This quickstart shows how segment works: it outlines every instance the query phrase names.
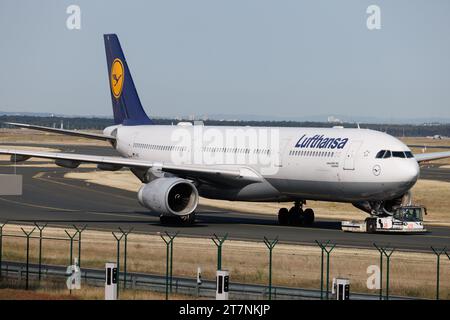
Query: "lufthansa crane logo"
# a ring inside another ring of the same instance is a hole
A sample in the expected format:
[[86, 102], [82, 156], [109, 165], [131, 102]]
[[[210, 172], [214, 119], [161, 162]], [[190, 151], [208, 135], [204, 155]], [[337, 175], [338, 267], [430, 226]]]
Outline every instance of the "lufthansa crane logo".
[[372, 170], [374, 175], [377, 176], [379, 176], [381, 172], [381, 168], [380, 165], [375, 165]]
[[111, 89], [113, 94], [116, 99], [119, 99], [121, 95], [124, 81], [124, 67], [122, 61], [117, 58], [113, 61], [111, 69]]

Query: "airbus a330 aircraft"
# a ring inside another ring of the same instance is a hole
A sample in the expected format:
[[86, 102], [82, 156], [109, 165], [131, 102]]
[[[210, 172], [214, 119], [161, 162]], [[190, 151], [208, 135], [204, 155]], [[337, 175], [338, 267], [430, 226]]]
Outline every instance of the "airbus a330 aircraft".
[[15, 126], [108, 141], [120, 153], [122, 157], [108, 157], [78, 154], [1, 149], [0, 154], [10, 154], [12, 161], [24, 161], [32, 157], [54, 159], [57, 165], [69, 168], [76, 168], [82, 163], [95, 163], [100, 170], [117, 170], [127, 167], [144, 183], [138, 193], [138, 200], [145, 207], [160, 214], [161, 221], [176, 220], [182, 223], [193, 223], [200, 196], [217, 199], [264, 202], [269, 201], [290, 202], [294, 204], [291, 209], [283, 208], [278, 212], [280, 224], [289, 224], [300, 220], [307, 225], [314, 222], [314, 211], [310, 208], [303, 208], [307, 200], [316, 200], [351, 203], [373, 216], [386, 215], [409, 198], [409, 192], [419, 177], [419, 162], [450, 157], [450, 152], [441, 152], [413, 155], [405, 144], [388, 134], [366, 129], [332, 128], [301, 128], [213, 127], [184, 123], [168, 126], [154, 125], [143, 109], [116, 34], [106, 34], [104, 38], [115, 126], [105, 128], [103, 134], [97, 134], [43, 127], [25, 124], [9, 123]]

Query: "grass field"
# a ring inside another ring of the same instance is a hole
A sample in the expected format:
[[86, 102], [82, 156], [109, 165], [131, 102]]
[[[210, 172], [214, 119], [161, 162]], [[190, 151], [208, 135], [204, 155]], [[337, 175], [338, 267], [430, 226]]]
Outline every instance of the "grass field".
[[[320, 249], [315, 246], [278, 244], [273, 251], [273, 285], [308, 288], [320, 288]], [[435, 293], [436, 265], [436, 257], [430, 253], [394, 252], [391, 258], [390, 291], [392, 295], [407, 295], [420, 297], [433, 298]], [[222, 264], [224, 269], [230, 270], [231, 282], [268, 284], [268, 251], [263, 242], [249, 242], [228, 240], [224, 243]], [[216, 247], [210, 239], [198, 238], [187, 238], [180, 236], [174, 240], [174, 254], [173, 275], [195, 278], [198, 266], [202, 267], [202, 278], [214, 280], [217, 261]], [[352, 292], [364, 292], [377, 293], [377, 290], [369, 290], [366, 285], [368, 277], [367, 268], [371, 265], [379, 265], [379, 253], [375, 250], [336, 247], [330, 257], [330, 279], [337, 276], [351, 278]], [[165, 244], [158, 235], [129, 234], [127, 268], [131, 272], [145, 272], [157, 274], [165, 274]], [[83, 235], [81, 262], [83, 267], [89, 267], [103, 269], [106, 262], [116, 260], [116, 243], [110, 232], [86, 230]], [[61, 240], [43, 240], [43, 263], [63, 265], [69, 265], [69, 242]], [[4, 255], [4, 260], [25, 261], [25, 238], [3, 237]], [[441, 298], [450, 300], [450, 262], [444, 255], [441, 259]], [[67, 238], [62, 228], [45, 228], [44, 237]], [[18, 225], [6, 225], [3, 233], [11, 235], [23, 235]], [[31, 242], [31, 262], [37, 262], [38, 252], [38, 240], [34, 238]], [[77, 256], [76, 242], [73, 256]]]
[[[99, 287], [83, 284], [80, 290], [74, 290], [70, 293], [65, 286], [64, 282], [51, 281], [42, 281], [41, 284], [33, 283], [32, 284], [29, 290], [23, 290], [23, 284], [14, 281], [5, 281], [0, 284], [0, 300], [103, 300], [105, 295], [103, 287]], [[163, 293], [148, 291], [127, 289], [120, 291], [119, 298], [123, 300], [165, 300], [165, 294]], [[195, 297], [177, 294], [170, 294], [170, 300], [189, 299], [197, 299]]]

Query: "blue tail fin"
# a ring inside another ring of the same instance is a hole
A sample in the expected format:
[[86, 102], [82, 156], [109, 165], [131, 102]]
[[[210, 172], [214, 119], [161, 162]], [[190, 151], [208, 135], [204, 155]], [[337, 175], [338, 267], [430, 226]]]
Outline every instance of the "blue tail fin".
[[113, 34], [105, 34], [104, 39], [107, 62], [109, 81], [110, 85], [114, 119], [115, 124], [132, 125], [138, 125], [151, 124], [151, 121], [145, 112], [142, 106], [121, 47], [117, 35]]

